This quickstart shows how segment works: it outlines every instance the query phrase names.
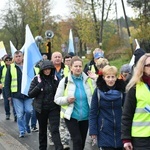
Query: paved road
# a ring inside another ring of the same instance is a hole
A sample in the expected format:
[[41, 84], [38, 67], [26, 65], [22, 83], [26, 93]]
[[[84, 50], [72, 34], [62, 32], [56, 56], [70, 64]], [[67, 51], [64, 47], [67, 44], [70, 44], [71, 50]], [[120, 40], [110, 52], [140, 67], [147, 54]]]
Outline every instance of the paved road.
[[[0, 150], [38, 150], [38, 132], [33, 132], [29, 135], [27, 135], [23, 138], [19, 138], [18, 136], [19, 134], [17, 126], [17, 124], [13, 119], [13, 115], [11, 115], [10, 120], [5, 120], [5, 115], [4, 111], [3, 100], [0, 100]], [[97, 148], [96, 147], [92, 147], [90, 142], [91, 142], [89, 138], [87, 138], [86, 147], [85, 145], [85, 150], [97, 150]], [[54, 150], [54, 148], [53, 146], [49, 146], [49, 143], [48, 146], [48, 150]], [[70, 144], [71, 146], [73, 145], [71, 144]], [[72, 150], [72, 148], [70, 149]]]

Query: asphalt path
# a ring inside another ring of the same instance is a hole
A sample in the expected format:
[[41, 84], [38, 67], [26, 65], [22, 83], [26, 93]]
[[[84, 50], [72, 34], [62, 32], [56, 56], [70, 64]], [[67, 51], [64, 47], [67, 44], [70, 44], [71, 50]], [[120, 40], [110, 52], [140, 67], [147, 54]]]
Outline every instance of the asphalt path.
[[[3, 99], [0, 99], [0, 150], [37, 150], [39, 149], [38, 138], [38, 132], [33, 132], [30, 134], [26, 134], [24, 138], [19, 138], [19, 134], [17, 124], [14, 120], [13, 115], [10, 116], [10, 120], [6, 120], [5, 117], [4, 104]], [[87, 136], [87, 138], [85, 148], [84, 150], [97, 150], [97, 147], [95, 146], [91, 146], [91, 140], [89, 136]], [[55, 150], [54, 146], [50, 146], [48, 141], [48, 146], [47, 150]], [[69, 150], [72, 150], [72, 142], [70, 142], [70, 145], [71, 149]]]

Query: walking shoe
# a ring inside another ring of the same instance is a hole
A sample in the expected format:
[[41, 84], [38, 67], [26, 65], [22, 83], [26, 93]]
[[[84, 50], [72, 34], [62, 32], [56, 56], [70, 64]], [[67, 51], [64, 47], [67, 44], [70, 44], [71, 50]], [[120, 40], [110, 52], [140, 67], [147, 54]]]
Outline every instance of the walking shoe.
[[70, 150], [70, 146], [68, 145], [63, 145], [63, 149], [66, 150]]
[[10, 120], [10, 115], [6, 115], [6, 120]]
[[32, 130], [30, 131], [34, 132], [38, 132], [39, 131], [37, 127], [34, 127], [30, 129]]
[[23, 138], [25, 136], [24, 133], [20, 133], [19, 138]]

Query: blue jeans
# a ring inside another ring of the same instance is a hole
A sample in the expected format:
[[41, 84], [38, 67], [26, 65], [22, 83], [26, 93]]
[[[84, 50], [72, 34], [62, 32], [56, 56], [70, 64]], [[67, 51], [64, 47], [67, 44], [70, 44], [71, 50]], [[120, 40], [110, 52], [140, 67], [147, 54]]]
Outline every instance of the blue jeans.
[[33, 107], [33, 112], [31, 118], [31, 126], [32, 128], [36, 127], [37, 121], [35, 110]]
[[[10, 102], [6, 97], [6, 96], [5, 92], [4, 87], [2, 91], [4, 102], [5, 114], [8, 115], [12, 114], [10, 112]], [[14, 108], [13, 101], [11, 101], [13, 110], [14, 118], [16, 115], [16, 113]]]
[[25, 134], [26, 130], [29, 134], [30, 131], [30, 127], [29, 124], [33, 110], [32, 103], [33, 100], [31, 99], [22, 99], [12, 98], [16, 112], [17, 118], [17, 122], [20, 134]]

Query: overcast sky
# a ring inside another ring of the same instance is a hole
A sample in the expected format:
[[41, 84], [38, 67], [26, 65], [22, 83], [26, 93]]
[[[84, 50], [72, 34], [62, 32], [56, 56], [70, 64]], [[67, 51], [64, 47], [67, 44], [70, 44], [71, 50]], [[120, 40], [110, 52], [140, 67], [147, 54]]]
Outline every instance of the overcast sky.
[[[54, 5], [54, 9], [52, 11], [52, 15], [58, 15], [58, 14], [62, 16], [68, 16], [69, 12], [70, 12], [69, 9], [69, 4], [68, 0], [53, 0], [54, 2], [53, 1]], [[124, 13], [123, 12], [121, 0], [116, 0], [117, 5], [118, 17], [124, 16]], [[127, 16], [132, 17], [134, 17], [135, 16], [132, 8], [128, 6], [127, 7], [126, 1], [128, 0], [124, 0], [124, 3]], [[0, 5], [0, 9], [3, 9], [4, 8], [6, 3], [8, 0], [1, 0]]]

